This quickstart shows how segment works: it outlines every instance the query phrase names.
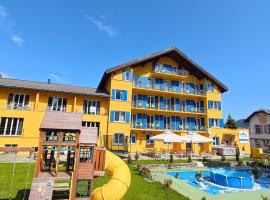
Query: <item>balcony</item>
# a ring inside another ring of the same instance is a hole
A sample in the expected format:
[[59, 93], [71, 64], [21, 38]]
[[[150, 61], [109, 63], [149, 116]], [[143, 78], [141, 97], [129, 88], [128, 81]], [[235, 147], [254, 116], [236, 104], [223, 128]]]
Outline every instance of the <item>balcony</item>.
[[190, 74], [185, 70], [179, 69], [179, 67], [160, 63], [156, 63], [153, 67], [153, 68], [152, 72], [155, 73], [159, 73], [171, 75], [183, 76], [187, 76]]
[[183, 113], [200, 114], [206, 114], [207, 112], [208, 111], [204, 108], [190, 107], [192, 108], [185, 107], [181, 107], [177, 109], [176, 110], [176, 105], [173, 104], [169, 105], [168, 104], [163, 106], [163, 108], [160, 107], [159, 104], [155, 103], [146, 103], [146, 104], [142, 102], [132, 102], [132, 108], [136, 109], [137, 108], [141, 109], [154, 110], [158, 112], [171, 112], [175, 113], [175, 112], [179, 113]]
[[7, 105], [7, 109], [12, 110], [23, 110], [30, 111], [31, 110], [31, 106], [29, 104], [17, 103], [11, 103]]
[[173, 93], [177, 95], [178, 94], [185, 94], [189, 95], [204, 96], [206, 95], [206, 92], [204, 90], [190, 89], [179, 87], [178, 89], [177, 87], [161, 85], [153, 83], [143, 84], [142, 82], [135, 80], [133, 82], [133, 88], [136, 89], [150, 90], [156, 92], [161, 92], [161, 93], [165, 92], [169, 92]]
[[58, 106], [49, 105], [48, 104], [47, 111], [53, 111], [66, 112], [66, 106]]
[[138, 122], [133, 122], [131, 128], [134, 129], [151, 130], [159, 130], [163, 131], [167, 130], [178, 131], [194, 131], [207, 132], [207, 127], [203, 126], [196, 126], [196, 125], [192, 127], [181, 125], [180, 125], [177, 127], [169, 124], [164, 126], [164, 128], [161, 128], [160, 124], [150, 123], [146, 124], [146, 126], [143, 125], [143, 123]]

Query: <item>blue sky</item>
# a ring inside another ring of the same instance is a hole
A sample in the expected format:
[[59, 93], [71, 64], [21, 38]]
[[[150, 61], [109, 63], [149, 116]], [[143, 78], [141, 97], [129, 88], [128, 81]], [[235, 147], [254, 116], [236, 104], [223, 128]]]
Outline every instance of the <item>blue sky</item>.
[[82, 1], [52, 0], [43, 1], [31, 0], [0, 0], [0, 73], [7, 77], [41, 81], [45, 81], [50, 77], [53, 82], [96, 87], [105, 69], [173, 46], [177, 47], [215, 76], [229, 87], [229, 91], [223, 95], [223, 107], [225, 119], [230, 112], [237, 119], [247, 117], [253, 110], [261, 108], [270, 108], [270, 92], [268, 92], [270, 68], [270, 0], [255, 1], [251, 0], [203, 0], [184, 0], [152, 1], [138, 0], [134, 1], [118, 0], [111, 1], [95, 0]]

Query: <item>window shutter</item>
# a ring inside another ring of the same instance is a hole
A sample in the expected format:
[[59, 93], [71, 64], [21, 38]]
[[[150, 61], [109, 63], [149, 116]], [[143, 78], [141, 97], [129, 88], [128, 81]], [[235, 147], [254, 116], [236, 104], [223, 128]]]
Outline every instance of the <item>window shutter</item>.
[[218, 105], [218, 109], [221, 110], [221, 102], [219, 100]]
[[213, 106], [212, 102], [213, 101], [208, 100], [208, 109], [212, 109], [212, 104]]
[[214, 83], [212, 83], [211, 87], [211, 91], [214, 92]]
[[116, 111], [111, 111], [110, 116], [110, 122], [114, 122], [114, 112]]
[[125, 101], [129, 100], [127, 98], [129, 97], [127, 97], [128, 93], [126, 90], [123, 90], [123, 100]]
[[222, 119], [220, 119], [220, 128], [224, 128], [224, 120]]
[[130, 81], [133, 81], [133, 72], [129, 72], [130, 74]]
[[211, 118], [209, 118], [209, 127], [211, 128], [213, 125], [213, 119]]
[[206, 91], [209, 91], [209, 83], [207, 81], [206, 86]]
[[112, 100], [115, 100], [116, 92], [116, 90], [114, 89], [112, 89]]
[[130, 121], [130, 112], [126, 112], [126, 122], [129, 123]]

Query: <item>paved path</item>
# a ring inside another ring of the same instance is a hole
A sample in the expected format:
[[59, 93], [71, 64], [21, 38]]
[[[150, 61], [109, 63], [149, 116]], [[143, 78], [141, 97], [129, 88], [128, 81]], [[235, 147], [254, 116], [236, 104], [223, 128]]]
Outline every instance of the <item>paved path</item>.
[[5, 154], [0, 154], [0, 163], [27, 163], [32, 162], [30, 163], [34, 163], [37, 161], [32, 157], [34, 156], [29, 157], [29, 155], [20, 155], [12, 153], [9, 153]]
[[168, 179], [169, 178], [173, 180], [172, 188], [183, 195], [188, 197], [192, 200], [199, 200], [203, 197], [205, 197], [209, 200], [262, 200], [261, 195], [265, 196], [270, 197], [270, 190], [264, 190], [248, 192], [237, 192], [222, 194], [216, 195], [212, 195], [205, 192], [199, 189], [195, 188], [187, 183], [168, 175], [165, 173], [153, 173], [154, 179], [155, 180], [162, 183], [164, 182], [164, 179]]

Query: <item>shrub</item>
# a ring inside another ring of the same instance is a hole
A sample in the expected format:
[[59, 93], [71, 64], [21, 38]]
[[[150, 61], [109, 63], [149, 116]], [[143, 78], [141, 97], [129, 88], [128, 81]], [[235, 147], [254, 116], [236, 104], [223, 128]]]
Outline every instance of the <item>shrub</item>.
[[139, 159], [139, 155], [137, 151], [134, 157], [135, 160], [137, 161]]
[[168, 164], [168, 169], [172, 169], [171, 163]]
[[207, 160], [205, 156], [204, 156], [202, 160], [202, 162], [207, 162]]
[[173, 161], [174, 159], [172, 154], [170, 154], [170, 158], [169, 162], [172, 163], [173, 163]]
[[130, 153], [127, 158], [128, 165], [129, 164], [133, 163], [132, 162], [132, 159]]
[[164, 182], [165, 187], [167, 188], [171, 188], [171, 186], [173, 182], [171, 179], [165, 179]]
[[137, 163], [136, 168], [137, 171], [139, 172], [142, 167], [143, 166], [139, 163]]
[[191, 156], [189, 154], [187, 162], [192, 162]]
[[226, 157], [223, 155], [222, 154], [221, 160], [222, 162], [226, 161]]
[[208, 198], [204, 197], [200, 200], [208, 200], [206, 199]]
[[257, 165], [254, 165], [252, 169], [252, 174], [253, 174], [255, 179], [258, 179], [260, 175], [260, 173]]
[[261, 195], [262, 200], [270, 200], [269, 197]]
[[239, 161], [240, 159], [240, 154], [237, 152], [235, 156], [236, 156], [236, 161]]

